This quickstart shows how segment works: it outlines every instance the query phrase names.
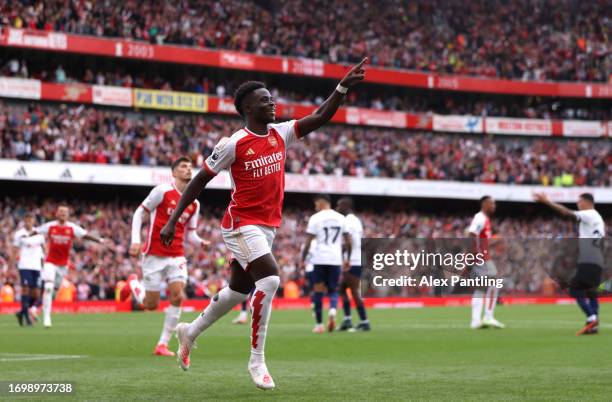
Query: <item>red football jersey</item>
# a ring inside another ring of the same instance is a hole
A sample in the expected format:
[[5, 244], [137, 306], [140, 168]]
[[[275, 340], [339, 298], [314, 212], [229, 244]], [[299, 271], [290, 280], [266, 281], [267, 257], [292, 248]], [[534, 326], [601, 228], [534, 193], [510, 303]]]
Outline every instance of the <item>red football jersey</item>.
[[489, 239], [492, 238], [492, 230], [490, 221], [489, 217], [485, 215], [481, 210], [474, 217], [468, 229], [468, 232], [477, 235], [476, 244], [476, 252], [483, 253], [485, 261], [490, 259], [488, 247]]
[[296, 120], [268, 125], [268, 133], [264, 135], [258, 135], [245, 128], [238, 131], [229, 138], [225, 137], [218, 143], [213, 152], [205, 161], [204, 167], [209, 174], [215, 175], [226, 168], [229, 172], [232, 185], [231, 200], [222, 221], [222, 227], [226, 229], [233, 229], [247, 225], [263, 225], [273, 227], [280, 227], [285, 181], [285, 166], [286, 148], [300, 137]]
[[184, 238], [186, 226], [190, 229], [196, 230], [199, 211], [199, 202], [197, 199], [185, 209], [178, 221], [176, 226], [174, 239], [170, 245], [166, 246], [161, 243], [160, 231], [169, 219], [181, 198], [181, 194], [173, 184], [163, 184], [155, 187], [141, 204], [143, 208], [150, 213], [150, 219], [147, 240], [143, 248], [143, 253], [148, 255], [163, 256], [184, 256]]
[[87, 231], [83, 228], [71, 222], [66, 222], [62, 225], [56, 220], [44, 224], [36, 229], [36, 232], [47, 235], [48, 240], [47, 244], [48, 248], [48, 253], [45, 261], [60, 266], [67, 266], [70, 252], [74, 238], [80, 238], [86, 235]]

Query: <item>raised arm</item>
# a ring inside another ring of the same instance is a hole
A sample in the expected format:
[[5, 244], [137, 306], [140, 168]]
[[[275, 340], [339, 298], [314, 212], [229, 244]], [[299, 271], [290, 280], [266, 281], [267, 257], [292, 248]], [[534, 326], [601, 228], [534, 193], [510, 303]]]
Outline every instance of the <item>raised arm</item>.
[[558, 203], [552, 201], [543, 193], [534, 193], [533, 196], [535, 201], [543, 204], [554, 210], [554, 211], [563, 216], [568, 218], [577, 219], [576, 212]]
[[178, 204], [167, 223], [162, 229], [160, 233], [162, 243], [167, 246], [171, 244], [175, 234], [175, 227], [179, 218], [184, 211], [186, 207], [190, 205], [198, 196], [210, 180], [211, 180], [215, 177], [209, 174], [203, 167], [199, 172], [188, 184], [180, 199]]
[[341, 81], [333, 92], [321, 105], [315, 112], [297, 121], [298, 131], [302, 137], [324, 125], [329, 122], [340, 106], [348, 90], [355, 85], [364, 80], [365, 76], [365, 70], [363, 66], [367, 60], [367, 56], [359, 63], [350, 69], [349, 71]]

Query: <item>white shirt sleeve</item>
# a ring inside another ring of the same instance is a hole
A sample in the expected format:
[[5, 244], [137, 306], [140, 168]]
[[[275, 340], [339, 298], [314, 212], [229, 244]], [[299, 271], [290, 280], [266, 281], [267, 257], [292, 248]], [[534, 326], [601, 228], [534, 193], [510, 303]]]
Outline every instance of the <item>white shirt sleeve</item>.
[[277, 131], [282, 138], [287, 148], [289, 146], [300, 138], [300, 134], [297, 125], [297, 119], [288, 121], [276, 124], [270, 124], [269, 127]]
[[47, 234], [51, 225], [55, 222], [53, 220], [52, 222], [48, 222], [40, 226], [35, 228], [35, 231], [40, 234]]
[[317, 230], [316, 219], [314, 215], [312, 216], [311, 216], [308, 222], [306, 232], [308, 234], [315, 235], [316, 237], [317, 233]]
[[145, 200], [140, 205], [149, 213], [155, 209], [163, 200], [164, 195], [164, 191], [161, 186], [155, 186], [151, 191]]
[[73, 230], [75, 237], [80, 238], [84, 237], [88, 233], [87, 230], [80, 226], [73, 223], [69, 223]]
[[473, 234], [478, 236], [483, 229], [485, 224], [484, 217], [482, 214], [478, 213], [474, 217], [469, 227], [468, 228], [468, 233]]
[[576, 217], [577, 221], [579, 222], [583, 222], [587, 224], [590, 224], [592, 220], [592, 215], [586, 211], [582, 211], [578, 210], [580, 211], [572, 211]]
[[196, 199], [196, 208], [190, 219], [188, 223], [186, 240], [190, 243], [194, 245], [201, 245], [203, 241], [199, 236], [196, 231], [198, 223], [200, 208], [200, 204]]
[[227, 137], [223, 137], [214, 148], [212, 154], [204, 161], [204, 168], [210, 175], [215, 175], [225, 169], [228, 169], [235, 160], [235, 141], [233, 141]]
[[141, 240], [142, 217], [145, 210], [141, 204], [135, 211], [132, 219], [131, 236], [131, 244], [140, 244]]
[[13, 236], [13, 240], [12, 245], [15, 247], [20, 247], [21, 243], [21, 239], [23, 236], [22, 231], [20, 230], [16, 232], [15, 232]]

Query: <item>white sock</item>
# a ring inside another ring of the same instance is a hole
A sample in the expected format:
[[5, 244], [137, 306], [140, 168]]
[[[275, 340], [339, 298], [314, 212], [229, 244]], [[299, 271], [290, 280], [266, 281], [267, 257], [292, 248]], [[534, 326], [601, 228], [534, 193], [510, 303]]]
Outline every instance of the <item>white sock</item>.
[[597, 315], [594, 314], [592, 315], [587, 318], [587, 322], [591, 322], [597, 320]]
[[165, 310], [165, 317], [162, 330], [158, 344], [168, 345], [171, 337], [175, 330], [179, 320], [181, 312], [181, 307], [177, 306], [169, 305]]
[[205, 330], [220, 318], [229, 312], [236, 305], [246, 300], [248, 295], [237, 292], [225, 286], [218, 294], [214, 296], [210, 303], [206, 308], [189, 326], [187, 333], [190, 338], [195, 339]]
[[328, 314], [330, 316], [331, 316], [335, 317], [337, 313], [337, 312], [336, 308], [330, 308]]
[[280, 283], [280, 277], [275, 275], [263, 278], [255, 282], [255, 291], [251, 299], [251, 330], [251, 363], [264, 363], [264, 352], [267, 330], [272, 308], [272, 302]]
[[246, 320], [247, 318], [247, 311], [245, 311], [241, 310], [239, 314], [239, 317], [237, 317], [241, 320]]
[[481, 322], [481, 317], [484, 301], [484, 292], [481, 290], [475, 290], [472, 297], [472, 322]]
[[43, 301], [42, 305], [43, 311], [43, 317], [45, 321], [49, 321], [51, 316], [52, 305], [52, 301], [54, 289], [54, 282], [45, 282], [44, 286]]
[[484, 317], [486, 320], [490, 320], [494, 318], [494, 312], [498, 296], [499, 290], [495, 286], [491, 286], [486, 289], [485, 306], [485, 310]]
[[145, 295], [145, 291], [144, 287], [141, 282], [137, 279], [134, 279], [129, 282], [129, 285], [131, 289], [132, 294], [138, 304], [143, 304], [144, 299]]

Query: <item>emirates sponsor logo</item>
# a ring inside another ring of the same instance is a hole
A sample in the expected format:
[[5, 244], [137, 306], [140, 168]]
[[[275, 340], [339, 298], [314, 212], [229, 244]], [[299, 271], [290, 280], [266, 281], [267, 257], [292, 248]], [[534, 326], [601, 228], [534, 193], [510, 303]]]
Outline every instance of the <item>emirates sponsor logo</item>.
[[277, 152], [270, 155], [260, 157], [254, 160], [250, 161], [244, 161], [246, 171], [267, 166], [281, 161], [283, 160], [282, 152]]

